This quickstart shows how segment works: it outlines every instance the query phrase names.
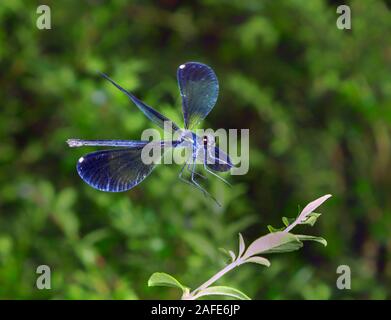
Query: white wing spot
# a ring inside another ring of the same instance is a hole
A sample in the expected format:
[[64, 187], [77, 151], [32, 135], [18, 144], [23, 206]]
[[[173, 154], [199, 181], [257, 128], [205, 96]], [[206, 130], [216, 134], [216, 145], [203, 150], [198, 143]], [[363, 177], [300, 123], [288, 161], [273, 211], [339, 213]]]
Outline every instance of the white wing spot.
[[81, 163], [84, 161], [84, 157], [81, 157], [78, 162]]
[[187, 65], [183, 64], [179, 66], [180, 69], [184, 69], [186, 66]]

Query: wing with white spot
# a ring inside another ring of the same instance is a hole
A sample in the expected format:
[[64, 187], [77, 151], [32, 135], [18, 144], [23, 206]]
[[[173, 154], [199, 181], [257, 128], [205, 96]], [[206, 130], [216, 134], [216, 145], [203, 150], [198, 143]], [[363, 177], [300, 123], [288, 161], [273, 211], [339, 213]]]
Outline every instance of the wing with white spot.
[[[94, 188], [102, 191], [111, 192], [120, 192], [128, 190], [136, 186], [148, 176], [154, 170], [156, 159], [161, 157], [159, 152], [153, 159], [145, 153], [143, 153], [143, 148], [149, 143], [145, 141], [145, 144], [129, 148], [106, 150], [90, 153], [80, 158], [77, 164], [77, 171], [81, 178], [88, 184]], [[171, 142], [166, 143], [160, 142], [164, 148], [171, 146]], [[174, 140], [172, 146], [177, 145]], [[147, 154], [151, 156], [152, 152]], [[152, 143], [148, 144], [152, 147]]]
[[182, 107], [185, 125], [185, 128], [190, 129], [194, 128], [197, 124], [203, 120], [213, 108], [217, 100], [219, 88], [217, 77], [213, 70], [209, 67], [207, 65], [195, 62], [189, 62], [179, 66], [177, 73], [178, 84], [179, 86], [182, 99]]

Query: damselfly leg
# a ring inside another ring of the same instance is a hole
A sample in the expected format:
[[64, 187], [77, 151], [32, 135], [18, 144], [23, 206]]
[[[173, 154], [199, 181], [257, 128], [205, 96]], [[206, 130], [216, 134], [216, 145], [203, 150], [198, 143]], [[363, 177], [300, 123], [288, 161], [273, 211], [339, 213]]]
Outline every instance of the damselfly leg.
[[[217, 205], [221, 207], [221, 204], [207, 191], [195, 180], [195, 176], [201, 176], [201, 177], [206, 179], [207, 178], [203, 176], [195, 171], [196, 165], [195, 158], [194, 156], [190, 157], [182, 167], [178, 177], [182, 181], [194, 187], [199, 190], [203, 193], [205, 197], [209, 197], [216, 202]], [[187, 168], [190, 172], [190, 181], [184, 178], [183, 175], [184, 169]], [[190, 159], [192, 158], [192, 162]]]
[[[233, 186], [227, 181], [223, 178], [218, 175], [209, 169], [208, 168], [206, 164], [207, 164], [207, 162], [206, 151], [205, 154], [204, 161], [203, 165], [205, 170], [219, 179], [231, 187]], [[217, 159], [215, 158], [210, 154], [211, 158], [213, 158], [215, 160]]]

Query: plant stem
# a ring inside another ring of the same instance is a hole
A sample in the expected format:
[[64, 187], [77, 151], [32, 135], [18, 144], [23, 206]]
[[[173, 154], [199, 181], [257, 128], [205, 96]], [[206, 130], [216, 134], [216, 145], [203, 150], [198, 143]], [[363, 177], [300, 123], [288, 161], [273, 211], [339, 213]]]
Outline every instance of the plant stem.
[[287, 233], [291, 230], [297, 225], [296, 221], [290, 225], [283, 230], [283, 232]]
[[226, 266], [221, 270], [204, 283], [201, 285], [196, 289], [191, 292], [188, 298], [192, 300], [196, 298], [196, 293], [208, 287], [223, 276], [224, 275], [236, 267], [241, 264], [242, 261], [239, 259], [237, 259]]

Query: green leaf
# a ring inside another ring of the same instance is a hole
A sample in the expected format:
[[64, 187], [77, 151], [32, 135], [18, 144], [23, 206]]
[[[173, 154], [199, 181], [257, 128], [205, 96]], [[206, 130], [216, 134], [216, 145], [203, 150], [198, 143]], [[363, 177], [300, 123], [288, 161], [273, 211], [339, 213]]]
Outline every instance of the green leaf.
[[285, 227], [287, 227], [291, 224], [295, 222], [296, 218], [292, 218], [282, 217], [282, 222], [284, 223]]
[[288, 252], [297, 250], [303, 246], [302, 242], [293, 234], [279, 231], [279, 232], [270, 233], [264, 236], [259, 238], [249, 245], [244, 255], [243, 254], [243, 259], [246, 259], [252, 256], [262, 253], [275, 253]]
[[272, 233], [282, 231], [284, 230], [284, 227], [280, 228], [274, 228], [273, 226], [269, 225], [267, 227], [270, 233]]
[[327, 246], [327, 242], [324, 238], [315, 236], [303, 235], [294, 235], [301, 241], [313, 241], [318, 242], [324, 245], [325, 246]]
[[217, 249], [225, 255], [229, 257], [230, 257], [229, 250], [226, 249], [222, 247], [221, 247]]
[[232, 297], [241, 300], [252, 300], [248, 296], [239, 290], [231, 287], [225, 286], [212, 286], [214, 287], [209, 287], [204, 289], [200, 291], [195, 295], [195, 299], [197, 299], [203, 296], [212, 295], [220, 295]]
[[219, 248], [219, 252], [220, 251], [226, 256], [231, 259], [229, 260], [232, 261], [232, 253], [231, 255], [232, 250], [228, 250], [224, 248]]
[[231, 258], [231, 261], [234, 262], [236, 258], [235, 253], [231, 250], [228, 251]]
[[265, 253], [276, 253], [289, 252], [294, 251], [300, 249], [303, 245], [302, 243], [294, 234], [288, 233], [279, 232], [278, 235], [281, 235], [281, 239], [280, 239], [279, 243], [274, 246], [272, 246], [267, 250], [262, 252]]
[[245, 260], [244, 263], [255, 263], [269, 267], [270, 267], [271, 264], [269, 260], [263, 257], [258, 256], [254, 256]]
[[316, 213], [314, 212], [310, 214], [309, 214], [305, 220], [300, 223], [301, 224], [307, 224], [312, 226], [316, 223], [317, 219], [322, 215], [320, 213]]
[[179, 288], [184, 292], [189, 289], [188, 288], [184, 286], [176, 279], [170, 275], [166, 273], [163, 273], [157, 272], [153, 274], [152, 274], [148, 281], [148, 286], [158, 286], [175, 287]]

